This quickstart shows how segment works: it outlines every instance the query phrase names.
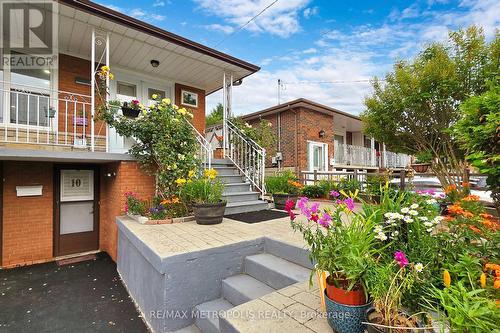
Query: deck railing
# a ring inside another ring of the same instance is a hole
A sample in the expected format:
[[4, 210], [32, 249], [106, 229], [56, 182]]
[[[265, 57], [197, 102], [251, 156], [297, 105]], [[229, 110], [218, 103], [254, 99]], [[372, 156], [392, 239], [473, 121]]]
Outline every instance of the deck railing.
[[382, 154], [377, 154], [377, 150], [365, 147], [339, 143], [335, 141], [334, 146], [334, 154], [333, 159], [334, 165], [350, 166], [357, 167], [375, 167], [398, 168], [402, 168], [408, 166], [410, 162], [410, 156], [405, 154], [400, 154], [387, 151], [382, 151]]
[[[6, 89], [0, 84], [0, 106], [2, 111], [0, 115], [2, 123], [0, 127], [0, 141], [8, 143], [15, 143], [39, 145], [49, 145], [92, 150], [92, 140], [94, 144], [94, 151], [107, 151], [107, 127], [105, 123], [96, 124], [96, 133], [91, 141], [91, 125], [92, 117], [90, 96], [62, 91], [54, 91], [20, 85]], [[2, 112], [6, 107], [8, 112]]]

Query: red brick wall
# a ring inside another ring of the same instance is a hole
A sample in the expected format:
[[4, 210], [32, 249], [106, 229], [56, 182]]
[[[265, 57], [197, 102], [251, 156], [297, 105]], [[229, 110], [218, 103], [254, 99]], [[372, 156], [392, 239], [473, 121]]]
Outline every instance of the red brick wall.
[[[194, 116], [193, 120], [193, 124], [197, 130], [201, 133], [203, 133], [205, 129], [205, 91], [195, 88], [175, 83], [175, 98], [176, 104], [180, 107], [184, 107], [192, 112]], [[190, 106], [182, 105], [181, 100], [181, 94], [182, 90], [184, 90], [198, 94], [198, 107], [194, 108]]]
[[[116, 162], [118, 163], [107, 164], [101, 167], [101, 180], [100, 184], [101, 188], [100, 233], [100, 249], [106, 251], [116, 262], [117, 246], [117, 226], [115, 221], [115, 217], [121, 215], [124, 209], [125, 201], [124, 193], [130, 191], [135, 192], [140, 198], [150, 200], [154, 194], [155, 190], [155, 182], [154, 178], [143, 173], [136, 162]], [[117, 177], [106, 177], [105, 174], [115, 172]]]
[[[53, 259], [53, 164], [46, 162], [9, 162], [4, 162], [3, 228], [2, 257], [1, 267], [11, 267], [49, 261]], [[99, 239], [100, 249], [107, 252], [115, 261], [117, 250], [117, 227], [115, 221], [115, 217], [122, 214], [125, 202], [124, 192], [131, 191], [137, 193], [140, 197], [149, 200], [154, 195], [155, 185], [154, 178], [146, 175], [140, 170], [137, 162], [119, 162], [101, 165], [100, 194], [100, 222]], [[43, 185], [43, 195], [34, 197], [16, 197], [16, 187], [21, 185]], [[105, 177], [107, 172], [115, 172], [117, 177]]]
[[[21, 264], [31, 264], [45, 261], [52, 258], [53, 250], [53, 167], [52, 163], [36, 162], [10, 162], [4, 162], [3, 215], [3, 236], [2, 266], [13, 266]], [[28, 185], [43, 185], [43, 196], [31, 197], [17, 197], [16, 186], [25, 186]]]

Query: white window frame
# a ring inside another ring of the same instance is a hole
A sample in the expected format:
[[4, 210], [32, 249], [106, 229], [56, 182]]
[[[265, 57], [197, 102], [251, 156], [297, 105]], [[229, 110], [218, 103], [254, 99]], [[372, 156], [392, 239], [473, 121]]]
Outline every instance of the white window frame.
[[323, 170], [317, 170], [320, 171], [328, 171], [329, 166], [328, 159], [328, 143], [325, 143], [313, 141], [307, 141], [307, 152], [308, 168], [310, 172], [314, 171], [314, 157], [313, 148], [316, 147], [321, 147], [323, 150]]

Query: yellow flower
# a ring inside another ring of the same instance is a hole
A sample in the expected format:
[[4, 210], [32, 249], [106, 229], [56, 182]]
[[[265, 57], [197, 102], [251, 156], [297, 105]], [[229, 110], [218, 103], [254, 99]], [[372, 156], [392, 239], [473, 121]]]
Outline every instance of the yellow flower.
[[486, 286], [486, 274], [484, 273], [482, 273], [480, 277], [480, 283], [482, 288], [485, 288]]
[[194, 177], [195, 173], [195, 171], [194, 170], [190, 170], [188, 174], [188, 178], [190, 178]]
[[172, 101], [168, 98], [163, 98], [162, 101], [163, 104], [169, 105], [171, 102]]
[[444, 284], [446, 287], [450, 287], [451, 283], [451, 278], [450, 273], [446, 270], [444, 270], [443, 275], [443, 280]]
[[179, 108], [177, 105], [173, 104], [173, 108], [176, 110], [180, 109]]
[[114, 76], [111, 72], [109, 75], [109, 79], [112, 80], [114, 80]]
[[153, 100], [156, 100], [158, 97], [158, 95], [156, 94], [154, 94], [151, 96]]
[[182, 178], [180, 178], [176, 180], [176, 184], [179, 186], [181, 186], [187, 182], [186, 179]]
[[186, 115], [187, 112], [185, 108], [181, 108], [177, 110], [178, 113], [182, 115]]
[[109, 66], [102, 66], [101, 69], [101, 71], [105, 73], [110, 71], [108, 70], [110, 69]]
[[210, 179], [215, 179], [217, 175], [217, 171], [214, 169], [205, 169], [204, 172], [205, 177], [209, 178]]
[[194, 115], [192, 113], [188, 112], [187, 115], [188, 116], [192, 119], [194, 118]]

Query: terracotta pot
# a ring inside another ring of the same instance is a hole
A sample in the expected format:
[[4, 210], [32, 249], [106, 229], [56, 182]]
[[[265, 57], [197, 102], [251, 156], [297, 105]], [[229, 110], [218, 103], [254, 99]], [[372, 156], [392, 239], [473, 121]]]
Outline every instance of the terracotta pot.
[[357, 306], [366, 304], [367, 302], [365, 293], [363, 289], [354, 289], [349, 291], [342, 288], [342, 286], [347, 286], [348, 284], [346, 280], [337, 280], [341, 287], [337, 287], [331, 282], [331, 277], [327, 277], [326, 291], [329, 298], [336, 302], [341, 304]]
[[412, 164], [411, 167], [418, 173], [426, 173], [430, 166], [430, 164], [425, 163], [421, 163], [419, 164]]
[[218, 224], [222, 222], [225, 211], [226, 206], [226, 202], [222, 202], [214, 204], [193, 204], [192, 207], [195, 219], [197, 224], [204, 225], [209, 225]]
[[298, 196], [293, 194], [273, 194], [273, 199], [275, 206], [276, 209], [283, 210], [285, 209], [286, 202], [289, 200], [293, 200], [293, 201], [297, 202]]
[[223, 149], [221, 148], [216, 148], [216, 150], [214, 152], [214, 159], [222, 159], [224, 158]]

